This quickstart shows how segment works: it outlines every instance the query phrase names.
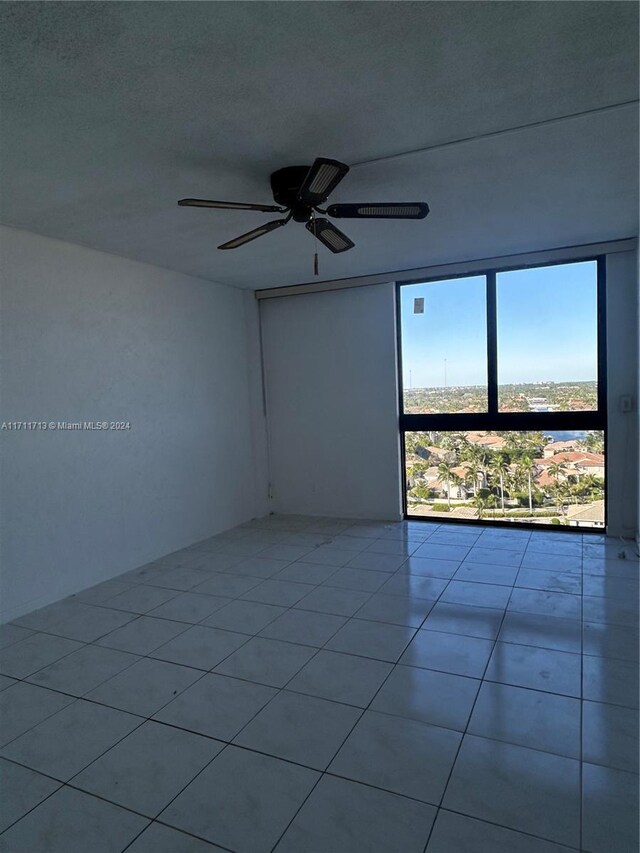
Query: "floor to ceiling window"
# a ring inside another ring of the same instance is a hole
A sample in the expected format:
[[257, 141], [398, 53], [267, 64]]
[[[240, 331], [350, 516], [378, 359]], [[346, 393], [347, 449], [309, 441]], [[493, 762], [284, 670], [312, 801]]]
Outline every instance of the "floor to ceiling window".
[[605, 528], [605, 451], [606, 417], [604, 315], [604, 261], [596, 258], [577, 262], [513, 269], [493, 269], [469, 276], [398, 284], [400, 413], [405, 475], [406, 516], [499, 523], [518, 523], [589, 528]]

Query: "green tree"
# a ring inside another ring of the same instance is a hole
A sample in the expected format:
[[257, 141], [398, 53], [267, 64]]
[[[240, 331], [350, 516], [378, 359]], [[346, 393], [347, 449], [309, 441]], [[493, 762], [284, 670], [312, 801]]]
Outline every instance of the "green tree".
[[504, 500], [504, 490], [505, 479], [509, 472], [508, 458], [506, 454], [498, 451], [494, 456], [491, 467], [491, 471], [494, 476], [498, 478], [500, 494], [501, 509], [504, 511], [505, 507]]
[[453, 466], [449, 463], [443, 460], [438, 466], [438, 474], [440, 479], [446, 482], [447, 488], [447, 504], [450, 511], [451, 506], [451, 498], [450, 496], [452, 479], [456, 476], [453, 470]]

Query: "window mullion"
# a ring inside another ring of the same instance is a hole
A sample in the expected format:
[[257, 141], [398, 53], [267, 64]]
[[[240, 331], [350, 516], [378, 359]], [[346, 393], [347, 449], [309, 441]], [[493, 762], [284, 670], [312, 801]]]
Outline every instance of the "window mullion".
[[498, 410], [498, 383], [497, 344], [497, 311], [496, 288], [496, 276], [495, 271], [487, 272], [486, 281], [487, 305], [487, 369], [488, 391], [488, 414], [497, 416]]

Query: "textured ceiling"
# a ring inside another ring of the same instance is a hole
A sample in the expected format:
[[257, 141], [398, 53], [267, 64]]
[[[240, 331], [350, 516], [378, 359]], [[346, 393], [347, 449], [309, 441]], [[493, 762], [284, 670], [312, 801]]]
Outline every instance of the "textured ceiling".
[[[331, 201], [427, 200], [433, 210], [425, 222], [338, 222], [357, 244], [354, 250], [335, 257], [321, 247], [321, 278], [328, 279], [626, 236], [637, 234], [637, 103], [638, 6], [630, 2], [231, 2], [5, 2], [0, 5], [2, 115], [0, 163], [2, 185], [1, 222], [243, 288], [290, 284], [311, 280], [313, 239], [296, 223], [232, 252], [217, 252], [216, 245], [264, 222], [269, 215], [177, 208], [176, 199], [189, 196], [270, 203], [269, 172], [286, 165], [308, 163], [321, 154], [354, 166]], [[400, 158], [391, 155], [432, 147]], [[535, 126], [492, 136], [527, 124]]]

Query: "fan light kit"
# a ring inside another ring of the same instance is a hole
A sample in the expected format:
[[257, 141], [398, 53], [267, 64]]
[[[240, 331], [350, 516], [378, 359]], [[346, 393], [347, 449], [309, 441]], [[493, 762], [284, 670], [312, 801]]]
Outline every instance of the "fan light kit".
[[[327, 248], [334, 253], [340, 253], [353, 248], [355, 244], [326, 218], [317, 218], [316, 213], [344, 219], [424, 219], [430, 211], [425, 202], [386, 203], [334, 204], [325, 209], [320, 207], [350, 170], [348, 166], [335, 160], [318, 157], [311, 166], [291, 166], [276, 171], [270, 176], [271, 189], [276, 205], [255, 204], [186, 198], [178, 201], [181, 206], [254, 211], [287, 214], [286, 218], [273, 220], [219, 246], [221, 250], [234, 249], [287, 224], [292, 219], [303, 224]], [[314, 268], [317, 275], [317, 254]]]

